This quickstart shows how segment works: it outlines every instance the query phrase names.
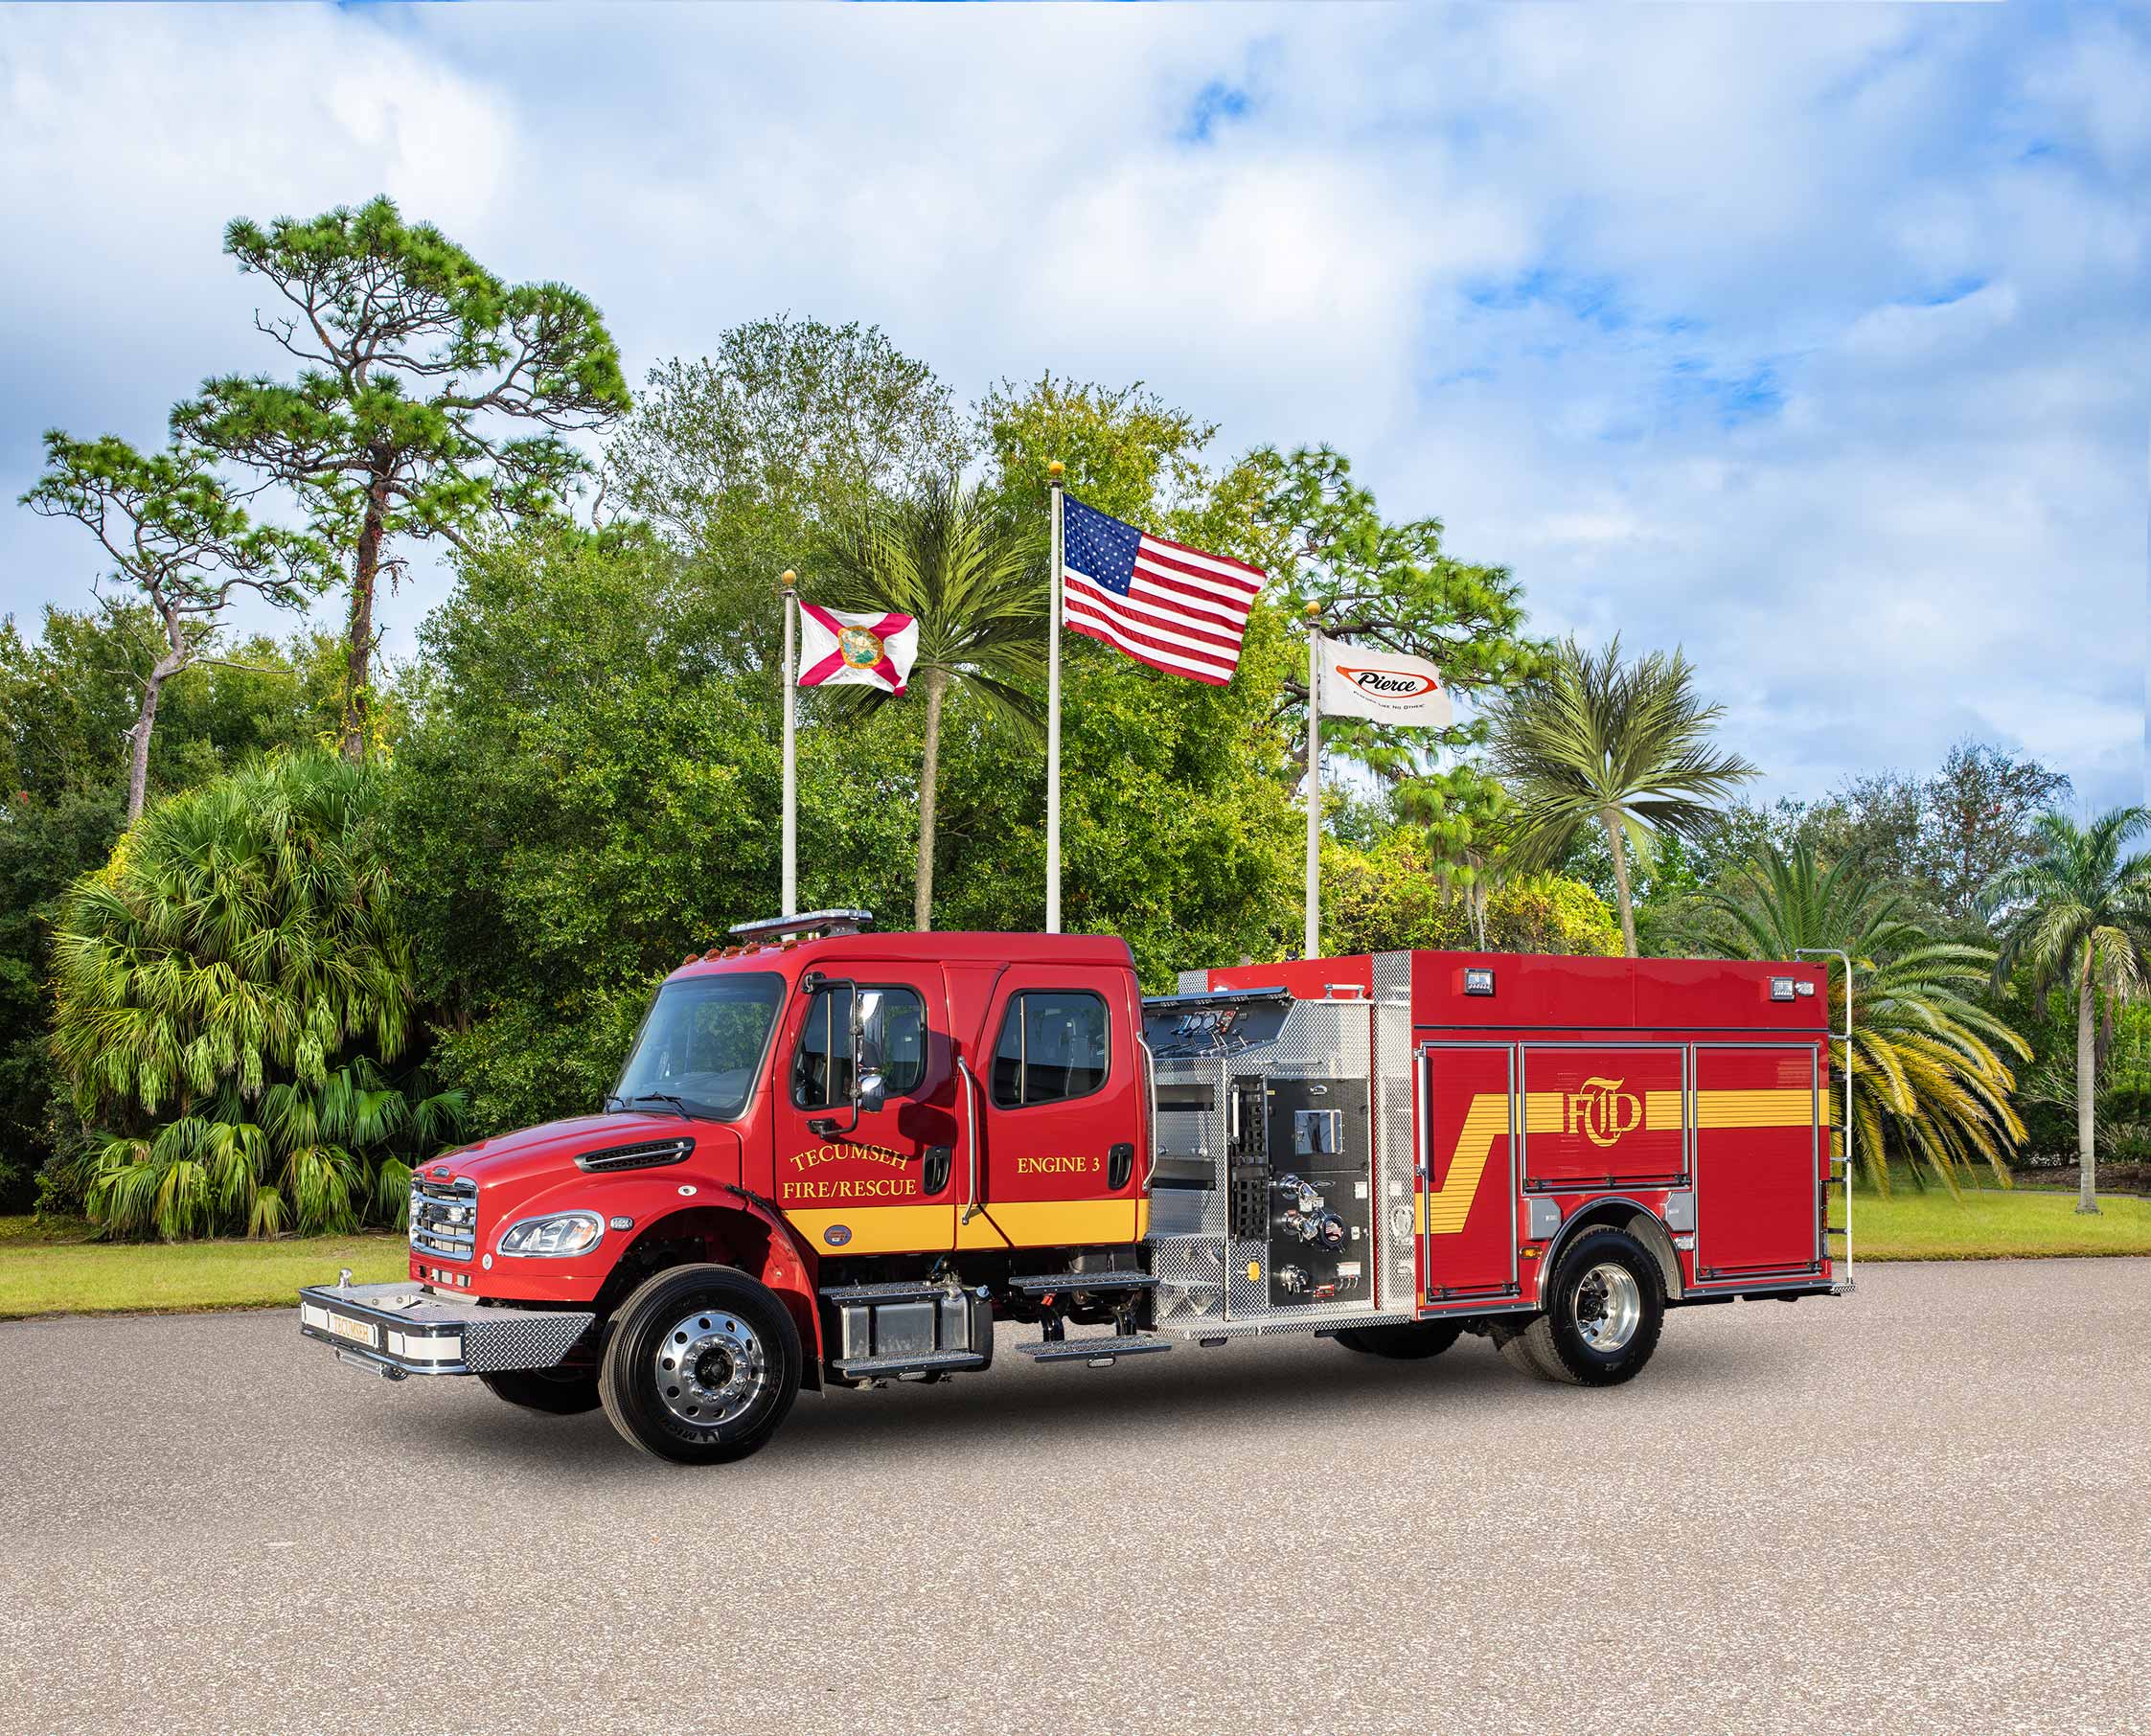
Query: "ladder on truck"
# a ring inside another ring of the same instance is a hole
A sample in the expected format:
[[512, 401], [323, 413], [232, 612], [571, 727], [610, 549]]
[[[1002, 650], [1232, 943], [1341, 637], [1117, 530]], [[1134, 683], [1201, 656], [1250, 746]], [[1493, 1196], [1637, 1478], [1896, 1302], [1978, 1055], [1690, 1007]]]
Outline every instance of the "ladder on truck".
[[1853, 1210], [1852, 1026], [1854, 992], [1852, 963], [1845, 949], [1830, 948], [1796, 948], [1795, 957], [1834, 958], [1841, 962], [1844, 990], [1843, 1029], [1828, 1033], [1831, 1040], [1841, 1045], [1844, 1095], [1838, 1138], [1830, 1146], [1831, 1182], [1843, 1182], [1843, 1225], [1829, 1225], [1825, 1202], [1824, 1243], [1836, 1262], [1837, 1250], [1831, 1246], [1832, 1239], [1842, 1240], [1842, 1263], [1833, 1273], [1832, 1293], [1845, 1293], [1854, 1291], [1852, 1218]]

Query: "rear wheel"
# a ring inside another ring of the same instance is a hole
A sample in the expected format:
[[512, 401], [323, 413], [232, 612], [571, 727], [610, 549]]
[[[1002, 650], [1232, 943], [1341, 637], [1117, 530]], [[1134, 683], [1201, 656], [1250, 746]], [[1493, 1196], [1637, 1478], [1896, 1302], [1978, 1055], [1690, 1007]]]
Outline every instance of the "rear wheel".
[[600, 1405], [597, 1371], [556, 1369], [502, 1371], [479, 1375], [479, 1380], [492, 1394], [516, 1406], [555, 1415], [582, 1414]]
[[735, 1268], [698, 1264], [658, 1272], [631, 1293], [612, 1317], [598, 1386], [606, 1412], [623, 1437], [652, 1455], [690, 1465], [727, 1462], [754, 1452], [777, 1430], [796, 1397], [802, 1371], [801, 1341], [789, 1313], [769, 1290]]
[[1453, 1346], [1462, 1333], [1462, 1321], [1441, 1319], [1342, 1330], [1334, 1335], [1337, 1342], [1353, 1351], [1391, 1359], [1423, 1359], [1436, 1356]]
[[1587, 1230], [1565, 1251], [1542, 1299], [1545, 1311], [1519, 1324], [1497, 1316], [1491, 1328], [1504, 1358], [1521, 1370], [1566, 1383], [1604, 1386], [1631, 1380], [1648, 1362], [1661, 1333], [1664, 1310], [1661, 1277], [1655, 1258], [1627, 1232], [1608, 1227]]

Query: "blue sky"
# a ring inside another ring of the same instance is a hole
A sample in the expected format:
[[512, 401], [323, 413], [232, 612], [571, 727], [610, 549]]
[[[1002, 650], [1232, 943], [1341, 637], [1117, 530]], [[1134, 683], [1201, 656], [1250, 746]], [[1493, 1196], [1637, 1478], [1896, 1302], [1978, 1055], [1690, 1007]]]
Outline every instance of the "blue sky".
[[[1772, 793], [1815, 794], [1857, 768], [1925, 768], [1968, 734], [2067, 769], [2087, 804], [2142, 798], [2151, 398], [2151, 13], [2086, 8], [1356, 9], [0, 9], [0, 206], [11, 240], [0, 337], [0, 487], [11, 501], [32, 479], [44, 425], [157, 440], [167, 406], [209, 373], [276, 365], [248, 321], [256, 297], [217, 250], [227, 217], [311, 212], [385, 190], [513, 277], [561, 277], [599, 299], [637, 377], [658, 358], [701, 353], [726, 324], [780, 309], [879, 323], [968, 398], [1002, 376], [1140, 379], [1224, 424], [1220, 447], [1328, 441], [1350, 453], [1391, 514], [1440, 514], [1453, 553], [1514, 567], [1541, 629], [1685, 648]], [[0, 513], [0, 610], [80, 602], [96, 569], [86, 538], [12, 508]], [[394, 653], [447, 581], [422, 562], [386, 613]]]

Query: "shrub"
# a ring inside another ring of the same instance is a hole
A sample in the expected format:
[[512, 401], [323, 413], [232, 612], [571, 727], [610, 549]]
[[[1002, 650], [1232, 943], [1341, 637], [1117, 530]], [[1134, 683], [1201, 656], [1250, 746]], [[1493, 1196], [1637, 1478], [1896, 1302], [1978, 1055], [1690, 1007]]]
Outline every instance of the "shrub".
[[318, 753], [269, 760], [151, 807], [103, 868], [77, 880], [63, 903], [55, 938], [54, 1049], [94, 1146], [82, 1169], [88, 1212], [113, 1234], [175, 1239], [222, 1232], [336, 1231], [369, 1221], [400, 1222], [410, 1163], [456, 1135], [464, 1108], [458, 1094], [432, 1091], [422, 1068], [390, 1077], [419, 1029], [407, 942], [399, 925], [380, 827], [381, 771]]

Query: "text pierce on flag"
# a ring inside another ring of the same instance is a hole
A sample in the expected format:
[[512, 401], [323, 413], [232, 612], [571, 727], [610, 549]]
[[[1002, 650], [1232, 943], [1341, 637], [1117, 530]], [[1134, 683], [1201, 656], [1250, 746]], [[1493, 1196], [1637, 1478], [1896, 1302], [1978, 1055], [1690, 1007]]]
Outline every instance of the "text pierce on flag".
[[1453, 720], [1453, 705], [1435, 665], [1426, 659], [1356, 646], [1316, 634], [1315, 640], [1322, 665], [1320, 707], [1330, 717], [1353, 717], [1399, 726], [1447, 728]]
[[834, 610], [800, 602], [799, 606], [801, 635], [797, 679], [799, 687], [849, 684], [874, 686], [895, 695], [903, 694], [919, 647], [916, 618], [904, 614]]
[[1229, 683], [1236, 670], [1248, 618], [1266, 577], [1261, 568], [1159, 538], [1066, 495], [1062, 504], [1062, 598], [1067, 628], [1102, 642], [1153, 668], [1219, 686]]

